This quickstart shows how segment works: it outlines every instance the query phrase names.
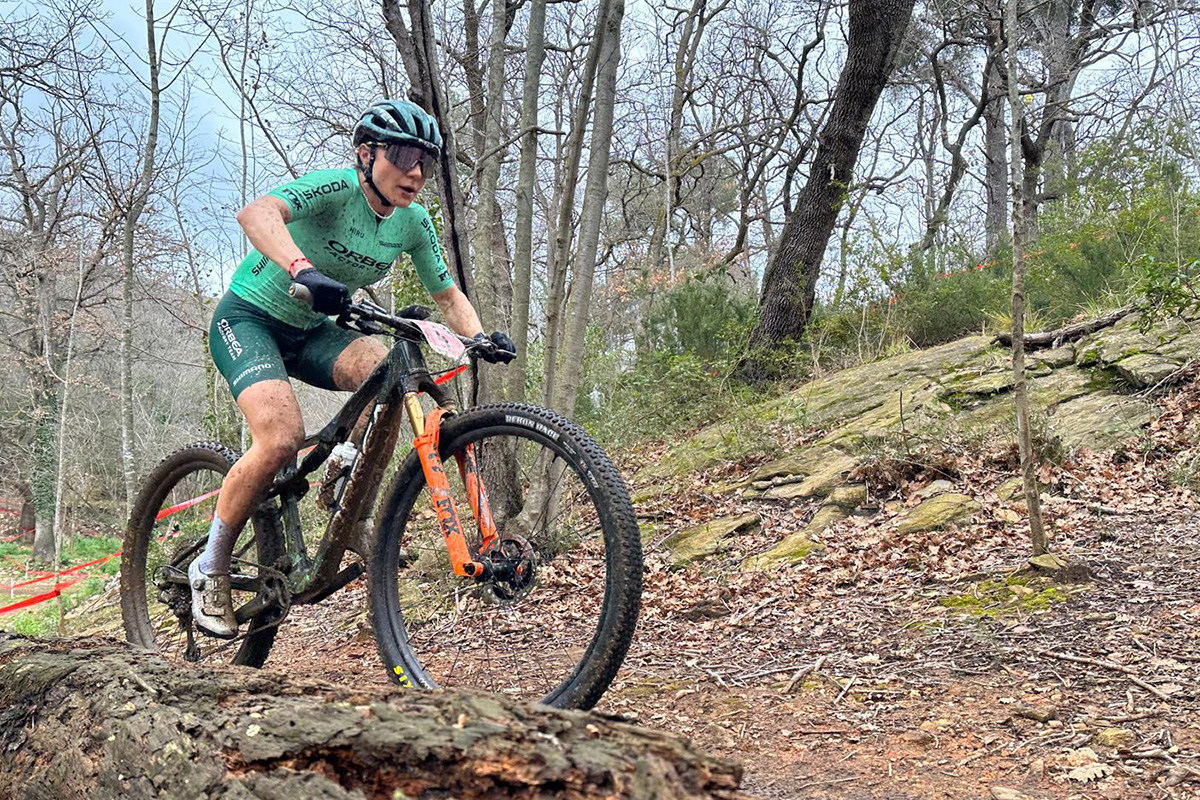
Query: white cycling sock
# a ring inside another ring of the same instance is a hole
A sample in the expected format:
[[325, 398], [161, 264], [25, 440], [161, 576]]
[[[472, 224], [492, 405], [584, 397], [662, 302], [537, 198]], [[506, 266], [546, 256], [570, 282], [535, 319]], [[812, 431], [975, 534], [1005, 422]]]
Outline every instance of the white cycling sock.
[[241, 529], [234, 529], [214, 514], [205, 549], [198, 558], [200, 570], [209, 575], [229, 573], [232, 551]]

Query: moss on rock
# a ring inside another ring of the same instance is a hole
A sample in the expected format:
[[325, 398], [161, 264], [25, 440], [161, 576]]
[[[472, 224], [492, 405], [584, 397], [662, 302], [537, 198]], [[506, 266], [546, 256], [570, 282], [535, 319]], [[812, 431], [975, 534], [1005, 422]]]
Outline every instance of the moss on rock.
[[826, 504], [838, 507], [846, 511], [852, 511], [867, 502], [869, 496], [867, 486], [863, 484], [853, 484], [834, 489], [826, 499]]
[[1180, 364], [1156, 354], [1146, 354], [1142, 353], [1127, 357], [1117, 362], [1113, 365], [1118, 375], [1133, 387], [1139, 389], [1154, 386], [1171, 375], [1179, 368]]
[[857, 459], [841, 454], [825, 464], [818, 470], [798, 481], [775, 486], [767, 489], [761, 495], [764, 499], [781, 500], [815, 497], [825, 497], [844, 483], [844, 476], [857, 465]]
[[847, 511], [837, 505], [827, 504], [820, 508], [809, 523], [801, 530], [786, 537], [768, 551], [749, 558], [742, 565], [742, 569], [765, 571], [785, 567], [800, 561], [824, 547], [814, 539], [835, 523], [848, 516]]
[[1018, 476], [1006, 480], [996, 487], [995, 492], [998, 498], [1005, 502], [1020, 500], [1024, 498], [1023, 483], [1023, 479]]
[[1087, 447], [1093, 449], [1107, 449], [1137, 436], [1155, 415], [1154, 407], [1142, 400], [1110, 393], [1102, 393], [1083, 396], [1058, 405], [1050, 419], [1050, 425], [1066, 447], [1072, 448]]
[[910, 509], [901, 516], [897, 530], [901, 533], [936, 530], [966, 519], [978, 512], [981, 506], [974, 498], [964, 494], [950, 492], [937, 495]]
[[670, 553], [669, 559], [673, 566], [682, 566], [715, 554], [723, 549], [725, 539], [737, 532], [760, 524], [761, 520], [760, 516], [754, 512], [740, 515], [718, 518], [673, 534], [664, 541], [664, 545]]
[[1069, 591], [1044, 580], [1035, 580], [1022, 576], [1012, 576], [1002, 580], [987, 580], [972, 584], [968, 591], [943, 597], [938, 600], [939, 605], [968, 616], [984, 618], [995, 618], [1018, 612], [1033, 612], [1046, 610], [1056, 603], [1066, 600], [1069, 596]]

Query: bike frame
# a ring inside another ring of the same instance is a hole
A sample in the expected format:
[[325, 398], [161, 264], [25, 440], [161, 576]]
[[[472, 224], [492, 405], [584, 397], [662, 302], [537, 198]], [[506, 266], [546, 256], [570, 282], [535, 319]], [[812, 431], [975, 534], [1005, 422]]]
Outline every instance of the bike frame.
[[[428, 372], [414, 326], [402, 326], [408, 320], [375, 311], [372, 315], [345, 323], [364, 333], [385, 333], [397, 339], [387, 355], [326, 426], [304, 440], [303, 446], [312, 448], [299, 462], [279, 472], [255, 515], [278, 516], [283, 529], [287, 562], [280, 565], [291, 591], [291, 604], [316, 604], [358, 577], [371, 557], [372, 537], [360, 524], [373, 510], [385, 468], [393, 453], [406, 414], [455, 575], [482, 580], [491, 577], [490, 563], [483, 555], [499, 539], [471, 446], [457, 456], [457, 464], [481, 538], [481, 548], [474, 553], [466, 540], [438, 450], [441, 421], [456, 411], [455, 402]], [[337, 444], [351, 439], [366, 409], [373, 408], [361, 436], [360, 453], [313, 558], [309, 557], [302, 533], [297, 502], [310, 490], [308, 476], [321, 467]], [[234, 587], [258, 592], [258, 596], [235, 611], [238, 622], [245, 622], [278, 602], [268, 595], [260, 578], [240, 584], [235, 577]], [[346, 550], [355, 552], [362, 561], [338, 570]], [[426, 416], [418, 396], [427, 393], [437, 406]], [[391, 323], [394, 330], [387, 330], [375, 322]]]

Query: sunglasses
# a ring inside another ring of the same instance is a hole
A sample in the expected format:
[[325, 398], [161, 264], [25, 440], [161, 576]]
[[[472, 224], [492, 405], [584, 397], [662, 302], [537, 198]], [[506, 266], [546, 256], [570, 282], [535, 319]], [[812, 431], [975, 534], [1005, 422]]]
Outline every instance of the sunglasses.
[[385, 158], [397, 168], [402, 171], [408, 171], [419, 164], [423, 175], [428, 176], [436, 160], [436, 156], [428, 150], [416, 146], [398, 143], [383, 145]]

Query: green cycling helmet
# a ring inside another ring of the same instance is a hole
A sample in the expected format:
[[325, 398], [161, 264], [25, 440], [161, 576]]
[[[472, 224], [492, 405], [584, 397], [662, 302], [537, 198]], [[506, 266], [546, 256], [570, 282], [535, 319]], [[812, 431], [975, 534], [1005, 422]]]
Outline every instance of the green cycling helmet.
[[364, 111], [352, 132], [352, 142], [355, 147], [364, 142], [374, 142], [382, 144], [401, 143], [415, 145], [439, 155], [442, 145], [442, 138], [435, 119], [419, 106], [411, 102], [400, 100], [383, 100], [373, 104]]

